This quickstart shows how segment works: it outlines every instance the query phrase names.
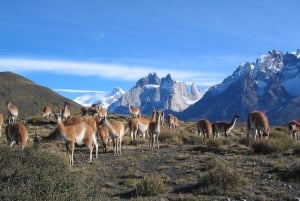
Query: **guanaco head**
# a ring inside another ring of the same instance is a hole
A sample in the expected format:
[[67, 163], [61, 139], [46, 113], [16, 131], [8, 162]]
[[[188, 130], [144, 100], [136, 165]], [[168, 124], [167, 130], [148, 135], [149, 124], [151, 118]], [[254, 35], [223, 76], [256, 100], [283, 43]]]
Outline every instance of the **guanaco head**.
[[66, 106], [70, 106], [71, 104], [67, 101], [65, 101], [64, 104]]
[[106, 116], [105, 116], [101, 118], [100, 119], [100, 120], [98, 124], [101, 126], [106, 125]]
[[241, 117], [237, 114], [234, 114], [233, 117], [234, 118], [238, 118]]

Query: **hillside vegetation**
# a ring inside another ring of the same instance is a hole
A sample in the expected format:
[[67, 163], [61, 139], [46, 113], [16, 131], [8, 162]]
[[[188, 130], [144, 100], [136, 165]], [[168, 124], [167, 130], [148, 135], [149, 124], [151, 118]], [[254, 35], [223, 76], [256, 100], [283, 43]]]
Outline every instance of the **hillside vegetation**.
[[[86, 147], [75, 147], [74, 166], [69, 165], [64, 142], [60, 139], [53, 139], [37, 144], [33, 143], [34, 135], [49, 136], [57, 128], [54, 118], [49, 122], [37, 116], [26, 118], [26, 126], [29, 131], [30, 141], [23, 151], [16, 147], [10, 148], [6, 145], [5, 135], [0, 138], [0, 200], [138, 200], [251, 200], [291, 200], [299, 196], [300, 182], [300, 143], [292, 141], [287, 133], [287, 127], [272, 127], [270, 139], [266, 141], [258, 141], [246, 147], [246, 128], [244, 124], [238, 124], [231, 133], [227, 141], [223, 135], [218, 139], [205, 141], [197, 135], [195, 122], [181, 122], [178, 129], [172, 130], [163, 126], [160, 137], [161, 147], [158, 151], [151, 152], [148, 147], [148, 139], [135, 142], [131, 142], [128, 132], [123, 141], [122, 155], [118, 157], [113, 157], [112, 146], [109, 146], [107, 153], [103, 153], [100, 145], [100, 152], [98, 160], [94, 159], [92, 163], [88, 163], [88, 151]], [[109, 114], [108, 118], [112, 121], [119, 120], [125, 123], [129, 117]]]
[[58, 110], [62, 108], [65, 100], [71, 103], [71, 110], [74, 112], [78, 112], [80, 109], [80, 105], [56, 93], [50, 89], [45, 87], [40, 86], [33, 82], [23, 77], [18, 75], [11, 72], [0, 72], [0, 109], [6, 116], [6, 107], [7, 101], [10, 101], [18, 107], [19, 111], [19, 118], [23, 118], [34, 115], [41, 114], [44, 106], [50, 104], [53, 110]]

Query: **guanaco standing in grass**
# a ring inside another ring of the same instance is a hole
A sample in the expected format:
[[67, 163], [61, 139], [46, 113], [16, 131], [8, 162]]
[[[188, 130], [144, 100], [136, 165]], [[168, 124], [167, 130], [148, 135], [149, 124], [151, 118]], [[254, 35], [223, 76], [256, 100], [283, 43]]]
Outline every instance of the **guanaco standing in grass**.
[[5, 130], [6, 132], [7, 144], [11, 147], [13, 146], [14, 142], [22, 149], [26, 146], [28, 139], [28, 132], [26, 128], [23, 123], [14, 122], [7, 125]]
[[159, 147], [159, 138], [161, 127], [161, 112], [156, 112], [156, 117], [155, 121], [152, 120], [149, 125], [148, 131], [149, 133], [149, 146], [150, 150], [154, 151], [155, 149], [155, 144], [158, 151]]
[[8, 119], [8, 123], [10, 124], [16, 121], [16, 120], [18, 116], [18, 110], [17, 106], [16, 106], [9, 101], [7, 103]]
[[49, 105], [45, 105], [47, 106], [44, 106], [43, 110], [42, 115], [43, 118], [47, 118], [48, 120], [49, 121], [51, 117], [52, 113], [51, 108]]
[[254, 135], [254, 141], [256, 141], [257, 135], [258, 135], [261, 140], [264, 135], [266, 140], [267, 138], [268, 140], [270, 131], [269, 122], [267, 117], [264, 112], [258, 111], [254, 111], [248, 114], [247, 125], [247, 145], [249, 145], [249, 138], [251, 134]]
[[212, 135], [212, 126], [211, 122], [207, 119], [200, 119], [197, 123], [197, 128], [198, 134], [200, 137], [203, 133], [203, 137], [204, 139], [208, 138], [209, 139]]
[[63, 121], [61, 115], [59, 114], [55, 114], [55, 115], [57, 122], [57, 128], [58, 132], [62, 135], [65, 141], [70, 165], [74, 165], [74, 154], [75, 144], [81, 145], [84, 144], [87, 146], [90, 152], [89, 157], [89, 162], [92, 162], [92, 157], [93, 149], [95, 146], [96, 150], [96, 160], [98, 157], [98, 143], [96, 138], [97, 128], [97, 124], [93, 117], [88, 116], [82, 117], [72, 117], [65, 121]]
[[100, 124], [101, 125], [107, 126], [111, 138], [113, 142], [114, 148], [114, 156], [119, 156], [121, 155], [122, 143], [123, 136], [127, 133], [129, 129], [127, 125], [126, 128], [123, 123], [119, 121], [110, 122], [107, 118], [108, 117], [105, 117], [101, 119]]

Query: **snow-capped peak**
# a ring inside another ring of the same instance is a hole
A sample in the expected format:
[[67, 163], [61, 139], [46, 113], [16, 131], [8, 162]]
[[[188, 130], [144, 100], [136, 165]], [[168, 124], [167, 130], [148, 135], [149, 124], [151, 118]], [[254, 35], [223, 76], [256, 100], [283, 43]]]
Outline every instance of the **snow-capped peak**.
[[112, 92], [107, 92], [90, 94], [86, 94], [82, 96], [75, 98], [74, 101], [84, 106], [89, 106], [93, 104], [99, 104], [103, 107], [106, 108], [111, 104], [117, 101], [120, 97], [124, 95], [125, 93], [121, 88], [117, 87], [113, 89]]

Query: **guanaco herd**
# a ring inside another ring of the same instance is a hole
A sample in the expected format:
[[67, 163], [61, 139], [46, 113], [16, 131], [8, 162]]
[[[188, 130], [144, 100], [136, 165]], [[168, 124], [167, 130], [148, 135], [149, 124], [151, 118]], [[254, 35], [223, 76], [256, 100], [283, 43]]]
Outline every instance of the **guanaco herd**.
[[[115, 156], [121, 155], [122, 143], [122, 139], [129, 130], [131, 141], [138, 140], [141, 133], [144, 140], [148, 135], [149, 141], [149, 149], [153, 151], [159, 149], [159, 137], [161, 129], [164, 125], [164, 111], [158, 111], [153, 107], [151, 119], [142, 116], [139, 108], [128, 104], [128, 109], [132, 117], [128, 119], [126, 126], [120, 121], [110, 121], [107, 117], [107, 109], [96, 105], [81, 108], [82, 116], [72, 116], [69, 107], [71, 104], [65, 101], [62, 108], [59, 112], [51, 112], [51, 108], [48, 104], [43, 108], [42, 117], [49, 120], [54, 113], [57, 125], [56, 130], [63, 138], [65, 142], [70, 165], [74, 165], [74, 154], [75, 144], [80, 145], [85, 144], [89, 151], [89, 162], [92, 162], [93, 156], [93, 151], [95, 146], [96, 160], [98, 157], [98, 142], [97, 138], [101, 139], [105, 153], [107, 150], [107, 145], [112, 141], [114, 147], [113, 151]], [[5, 129], [7, 143], [11, 148], [15, 142], [23, 150], [28, 140], [28, 132], [24, 124], [20, 122], [16, 122], [18, 115], [18, 108], [8, 100], [7, 105], [8, 123]], [[196, 124], [198, 135], [205, 139], [218, 138], [220, 134], [224, 134], [227, 139], [231, 130], [233, 129], [240, 115], [235, 114], [230, 122], [222, 121], [211, 122], [207, 119], [200, 119]], [[255, 142], [257, 137], [268, 139], [270, 134], [270, 128], [267, 116], [262, 111], [253, 111], [248, 114], [247, 123], [247, 145], [249, 145], [249, 138], [253, 137]], [[300, 135], [300, 121], [293, 120], [288, 123], [288, 131], [292, 139], [298, 140]], [[167, 118], [167, 127], [170, 129], [177, 129], [179, 124], [179, 119], [170, 113]], [[0, 137], [2, 132], [3, 118], [3, 114], [0, 113]], [[36, 135], [34, 140], [38, 142], [48, 137], [43, 137]]]

